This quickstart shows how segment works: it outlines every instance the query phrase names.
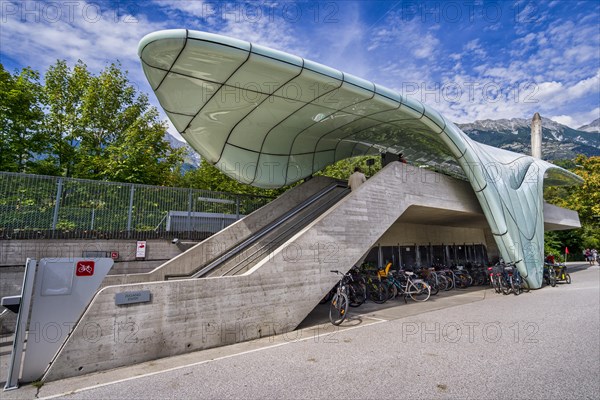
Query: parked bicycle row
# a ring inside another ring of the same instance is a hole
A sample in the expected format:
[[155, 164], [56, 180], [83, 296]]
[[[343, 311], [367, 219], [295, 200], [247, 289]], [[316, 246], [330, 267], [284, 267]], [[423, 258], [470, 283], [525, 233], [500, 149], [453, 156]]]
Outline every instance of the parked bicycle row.
[[[491, 267], [488, 267], [489, 276], [489, 280], [496, 293], [511, 294], [519, 295], [521, 293], [530, 291], [529, 283], [520, 273], [515, 263], [505, 263], [501, 261]], [[572, 283], [570, 275], [567, 271], [567, 267], [563, 264], [550, 263], [546, 262], [543, 269], [543, 283], [555, 287], [558, 282]]]
[[[398, 297], [402, 297], [406, 303], [408, 298], [417, 301], [427, 301], [431, 295], [436, 295], [441, 291], [446, 291], [454, 289], [462, 289], [475, 285], [490, 285], [498, 293], [519, 295], [521, 293], [531, 291], [528, 282], [520, 274], [515, 263], [504, 263], [502, 260], [493, 266], [487, 267], [479, 265], [466, 268], [459, 266], [451, 268], [438, 264], [428, 268], [415, 268], [411, 271], [405, 270], [391, 270], [392, 264], [388, 263], [384, 269], [378, 270], [366, 265], [359, 269], [355, 268], [346, 273], [335, 271], [330, 272], [341, 275], [340, 282], [321, 300], [322, 305], [331, 300], [329, 314], [331, 322], [335, 325], [341, 324], [347, 315], [348, 307], [358, 307], [369, 299], [375, 303], [382, 304], [391, 299]], [[544, 280], [547, 285], [555, 286], [560, 280], [571, 284], [571, 279], [564, 264], [554, 264], [546, 263], [544, 269]]]
[[397, 297], [402, 297], [405, 301], [409, 298], [415, 301], [427, 301], [431, 295], [436, 295], [441, 290], [450, 290], [454, 288], [465, 288], [474, 284], [485, 284], [486, 276], [483, 267], [473, 269], [472, 273], [460, 268], [451, 269], [444, 266], [438, 266], [409, 270], [391, 270], [392, 264], [388, 263], [383, 270], [373, 269], [366, 265], [359, 269], [355, 268], [344, 274], [339, 271], [330, 271], [342, 275], [340, 281], [323, 299], [321, 304], [331, 300], [330, 309], [330, 318], [333, 325], [338, 325], [344, 320], [347, 313], [348, 307], [358, 307], [368, 299], [376, 303], [380, 304]]

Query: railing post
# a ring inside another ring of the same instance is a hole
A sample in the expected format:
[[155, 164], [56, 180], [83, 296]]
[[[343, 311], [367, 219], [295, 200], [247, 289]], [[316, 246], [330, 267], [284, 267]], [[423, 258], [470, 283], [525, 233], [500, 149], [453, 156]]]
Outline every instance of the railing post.
[[238, 194], [236, 197], [236, 220], [239, 220], [240, 218], [240, 197]]
[[133, 204], [135, 188], [134, 184], [131, 184], [130, 193], [129, 207], [128, 214], [127, 231], [128, 239], [131, 235], [131, 228], [132, 220]]
[[59, 178], [57, 186], [57, 191], [56, 195], [54, 212], [52, 226], [52, 231], [55, 231], [58, 222], [58, 218], [60, 205], [60, 201], [62, 194], [63, 178]]
[[192, 189], [189, 189], [188, 196], [188, 209], [187, 228], [188, 236], [191, 236], [190, 231], [191, 233], [191, 228], [192, 208], [193, 196]]

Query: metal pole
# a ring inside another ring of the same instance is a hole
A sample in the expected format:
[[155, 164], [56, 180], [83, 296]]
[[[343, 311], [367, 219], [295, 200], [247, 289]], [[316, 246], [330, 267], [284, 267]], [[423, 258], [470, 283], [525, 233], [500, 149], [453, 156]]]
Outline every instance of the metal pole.
[[63, 178], [59, 178], [57, 186], [57, 190], [55, 204], [54, 213], [53, 217], [52, 230], [55, 231], [58, 221], [60, 202], [61, 196], [62, 194]]
[[187, 231], [190, 232], [191, 232], [191, 228], [192, 208], [192, 191], [190, 188], [188, 195], [188, 210], [187, 227]]
[[236, 220], [239, 220], [240, 218], [240, 199], [239, 195], [237, 196], [236, 197]]
[[95, 211], [94, 207], [93, 209], [92, 207], [91, 222], [90, 230], [93, 230], [94, 228]]
[[128, 218], [127, 227], [128, 237], [130, 237], [130, 235], [132, 220], [133, 203], [134, 197], [135, 187], [132, 183], [131, 185], [130, 192], [130, 197], [128, 214]]
[[27, 326], [32, 298], [33, 289], [37, 266], [37, 261], [32, 259], [27, 259], [21, 292], [20, 305], [16, 324], [10, 363], [8, 369], [8, 374], [4, 390], [18, 389], [18, 383], [21, 366]]

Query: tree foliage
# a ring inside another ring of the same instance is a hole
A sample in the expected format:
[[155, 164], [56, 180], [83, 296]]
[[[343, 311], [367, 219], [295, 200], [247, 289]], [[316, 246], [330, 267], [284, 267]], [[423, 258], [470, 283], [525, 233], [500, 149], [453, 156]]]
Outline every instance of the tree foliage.
[[562, 254], [566, 246], [575, 257], [579, 257], [585, 248], [600, 248], [600, 156], [588, 157], [580, 155], [573, 160], [556, 162], [556, 164], [565, 167], [580, 176], [584, 180], [583, 185], [563, 187], [549, 187], [545, 189], [544, 197], [546, 201], [552, 204], [577, 211], [582, 225], [580, 229], [547, 233], [545, 238], [546, 242], [546, 251]]
[[173, 149], [164, 137], [167, 127], [165, 122], [160, 120], [158, 111], [150, 105], [147, 95], [138, 91], [129, 80], [127, 74], [118, 63], [108, 65], [97, 75], [92, 74], [81, 60], [70, 68], [65, 61], [59, 60], [48, 68], [44, 76], [44, 84], [40, 85], [38, 73], [26, 68], [18, 75], [13, 75], [0, 68], [1, 87], [0, 106], [2, 110], [2, 156], [0, 167], [6, 171], [30, 172], [50, 175], [160, 185], [171, 185], [176, 179], [175, 171], [183, 160], [183, 150]]
[[242, 194], [262, 196], [273, 197], [277, 197], [292, 186], [275, 189], [263, 189], [240, 183], [229, 177], [202, 158], [200, 168], [187, 171], [177, 182], [177, 186], [191, 188]]
[[24, 68], [17, 74], [11, 75], [0, 63], [0, 170], [15, 172], [27, 172], [33, 167], [35, 154], [44, 152], [46, 145], [40, 128], [43, 117], [41, 102], [41, 87], [38, 73], [29, 68]]

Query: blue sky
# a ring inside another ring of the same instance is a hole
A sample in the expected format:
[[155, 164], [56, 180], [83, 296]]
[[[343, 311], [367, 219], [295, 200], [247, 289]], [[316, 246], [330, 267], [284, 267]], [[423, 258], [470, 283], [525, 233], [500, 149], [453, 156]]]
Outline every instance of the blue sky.
[[[449, 1], [336, 1], [305, 2], [257, 1], [248, 2], [159, 0], [142, 2], [120, 1], [70, 1], [45, 2], [0, 1], [0, 60], [10, 72], [28, 65], [42, 72], [57, 59], [66, 59], [71, 65], [81, 58], [95, 73], [118, 59], [128, 71], [133, 82], [144, 92], [151, 93], [137, 56], [137, 43], [146, 34], [160, 29], [185, 28], [223, 34], [295, 54], [378, 83], [429, 104], [460, 124], [480, 119], [530, 118], [536, 111], [559, 122], [576, 128], [600, 117], [600, 1], [487, 1], [471, 0]], [[150, 94], [151, 101], [157, 105], [154, 95]]]

